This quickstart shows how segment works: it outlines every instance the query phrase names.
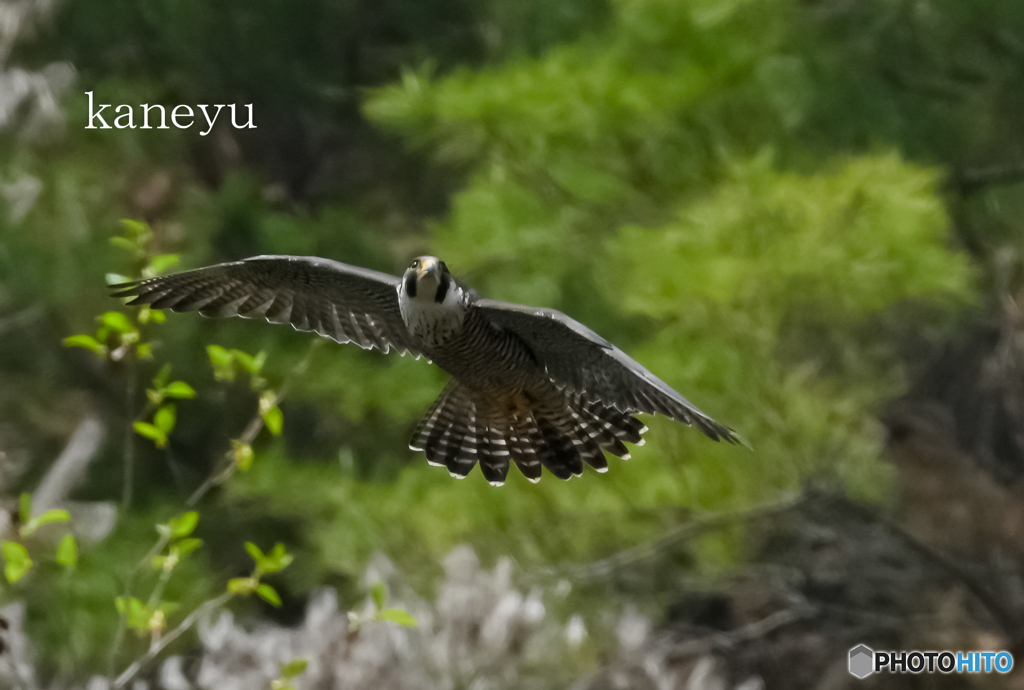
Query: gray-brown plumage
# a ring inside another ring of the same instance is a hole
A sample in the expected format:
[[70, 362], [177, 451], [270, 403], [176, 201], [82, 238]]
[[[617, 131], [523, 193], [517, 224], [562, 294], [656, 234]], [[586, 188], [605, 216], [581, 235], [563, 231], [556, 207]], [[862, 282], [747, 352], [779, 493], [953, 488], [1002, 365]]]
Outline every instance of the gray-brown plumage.
[[134, 297], [128, 304], [178, 311], [198, 310], [202, 315], [261, 317], [329, 338], [387, 352], [392, 348], [430, 359], [453, 377], [414, 432], [410, 447], [424, 451], [429, 463], [446, 466], [454, 477], [465, 477], [478, 462], [486, 479], [496, 485], [504, 482], [512, 460], [529, 480], [538, 481], [543, 467], [562, 480], [582, 474], [584, 462], [600, 472], [608, 470], [603, 451], [628, 459], [627, 443], [642, 444], [645, 428], [635, 413], [660, 413], [699, 429], [712, 440], [741, 441], [733, 431], [711, 419], [665, 383], [606, 340], [561, 312], [483, 299], [455, 282], [444, 263], [432, 256], [415, 259], [402, 278], [315, 257], [263, 256], [115, 286], [114, 297]]

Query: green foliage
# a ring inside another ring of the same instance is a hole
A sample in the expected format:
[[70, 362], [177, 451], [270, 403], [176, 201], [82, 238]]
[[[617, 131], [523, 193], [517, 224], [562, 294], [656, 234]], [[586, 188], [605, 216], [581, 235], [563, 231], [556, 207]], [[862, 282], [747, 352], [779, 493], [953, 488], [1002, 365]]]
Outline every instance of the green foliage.
[[268, 573], [275, 573], [289, 566], [293, 562], [294, 557], [286, 552], [285, 546], [278, 542], [269, 553], [265, 554], [252, 542], [246, 542], [245, 545], [246, 550], [255, 562], [256, 572], [261, 574]]
[[137, 421], [133, 423], [133, 430], [140, 435], [153, 441], [157, 448], [165, 448], [169, 440], [166, 432], [155, 425], [150, 423]]
[[208, 345], [206, 349], [216, 380], [228, 382], [234, 381], [238, 373], [247, 373], [250, 377], [250, 384], [253, 390], [263, 390], [267, 384], [266, 380], [260, 376], [267, 358], [267, 352], [261, 351], [258, 355], [254, 356], [238, 349], [229, 349], [216, 345]]
[[193, 533], [199, 522], [199, 513], [196, 511], [189, 511], [177, 517], [173, 518], [165, 525], [158, 525], [158, 531], [161, 535], [165, 534], [174, 539], [179, 539], [187, 537]]
[[372, 585], [370, 593], [374, 608], [373, 612], [368, 619], [353, 611], [348, 612], [348, 617], [350, 633], [356, 633], [362, 625], [370, 621], [382, 622], [386, 621], [396, 623], [405, 627], [417, 627], [418, 623], [412, 615], [403, 609], [394, 607], [385, 607], [386, 599], [386, 592], [384, 584], [379, 581]]
[[19, 581], [29, 570], [32, 566], [33, 562], [27, 550], [22, 544], [11, 541], [0, 542], [0, 551], [5, 559], [4, 574], [8, 582], [13, 584]]
[[295, 686], [291, 682], [294, 678], [304, 673], [308, 665], [308, 660], [304, 658], [296, 658], [280, 666], [280, 674], [279, 678], [272, 681], [271, 690], [294, 690]]
[[237, 440], [232, 440], [232, 445], [233, 451], [232, 458], [236, 466], [243, 471], [247, 471], [251, 467], [255, 457], [254, 452], [250, 444], [244, 443]]
[[277, 543], [269, 553], [265, 554], [253, 542], [245, 542], [245, 549], [254, 561], [255, 565], [252, 575], [248, 577], [231, 579], [227, 584], [227, 591], [234, 594], [248, 596], [255, 593], [259, 598], [276, 607], [280, 607], [282, 603], [280, 596], [274, 588], [260, 579], [265, 575], [278, 572], [288, 567], [294, 561], [294, 557], [287, 552], [283, 544]]
[[69, 569], [74, 569], [77, 564], [78, 558], [78, 548], [76, 540], [72, 534], [66, 534], [60, 541], [56, 555], [56, 562]]
[[158, 633], [166, 627], [168, 616], [179, 608], [179, 605], [173, 602], [145, 603], [134, 597], [116, 597], [115, 606], [117, 612], [125, 616], [128, 627], [141, 637]]
[[47, 524], [62, 522], [68, 522], [70, 519], [70, 515], [67, 510], [59, 509], [51, 509], [38, 516], [32, 518], [25, 524], [21, 527], [20, 532], [21, 536], [26, 537], [31, 535], [40, 527]]
[[380, 611], [381, 620], [393, 622], [406, 627], [417, 627], [417, 621], [411, 614], [404, 610], [399, 608], [388, 608]]
[[29, 537], [41, 527], [48, 524], [70, 521], [70, 515], [66, 509], [50, 509], [37, 516], [32, 516], [32, 502], [31, 495], [26, 492], [21, 494], [19, 501], [19, 519], [21, 523], [18, 534], [23, 538]]

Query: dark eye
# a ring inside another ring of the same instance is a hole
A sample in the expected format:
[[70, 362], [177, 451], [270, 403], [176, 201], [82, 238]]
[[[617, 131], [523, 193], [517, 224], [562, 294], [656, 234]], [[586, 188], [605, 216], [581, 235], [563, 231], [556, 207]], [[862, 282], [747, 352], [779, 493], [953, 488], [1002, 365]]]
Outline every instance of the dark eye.
[[413, 261], [410, 267], [414, 269], [418, 267], [419, 265], [419, 261], [418, 259]]

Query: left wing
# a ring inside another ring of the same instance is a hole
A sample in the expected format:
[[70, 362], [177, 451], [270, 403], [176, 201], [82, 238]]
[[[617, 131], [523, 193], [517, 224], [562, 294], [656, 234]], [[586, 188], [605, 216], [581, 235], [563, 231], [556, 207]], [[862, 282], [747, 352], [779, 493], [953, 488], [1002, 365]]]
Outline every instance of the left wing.
[[623, 410], [663, 414], [683, 423], [695, 426], [712, 440], [745, 443], [734, 431], [709, 417], [676, 391], [618, 348], [587, 327], [557, 310], [524, 306], [490, 299], [479, 299], [473, 304], [498, 325], [516, 334], [529, 346], [552, 380], [558, 385]]
[[353, 342], [366, 349], [377, 349], [386, 353], [392, 348], [418, 355], [419, 350], [402, 320], [398, 299], [399, 277], [318, 257], [278, 256], [259, 256], [243, 260], [112, 286], [114, 297], [134, 297], [128, 305], [150, 304], [153, 308], [180, 311], [198, 310], [204, 316], [257, 318], [262, 317], [273, 323], [287, 323], [301, 331], [312, 331], [341, 343]]

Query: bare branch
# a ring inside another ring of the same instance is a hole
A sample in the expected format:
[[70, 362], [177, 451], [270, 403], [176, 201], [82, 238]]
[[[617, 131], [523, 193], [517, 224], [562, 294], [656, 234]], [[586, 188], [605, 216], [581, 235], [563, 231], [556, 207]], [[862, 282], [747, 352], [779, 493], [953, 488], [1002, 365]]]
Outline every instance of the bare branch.
[[766, 518], [786, 513], [800, 506], [808, 500], [807, 495], [798, 495], [784, 500], [737, 511], [711, 514], [693, 519], [668, 531], [656, 540], [621, 551], [602, 559], [587, 564], [571, 567], [567, 573], [552, 569], [540, 570], [541, 574], [567, 576], [573, 579], [586, 581], [608, 576], [615, 571], [627, 566], [640, 562], [675, 544], [687, 541], [705, 532], [729, 526], [733, 524]]
[[197, 608], [176, 627], [151, 645], [145, 654], [131, 664], [113, 683], [112, 690], [121, 690], [126, 687], [147, 664], [155, 658], [169, 645], [186, 632], [206, 613], [221, 607], [237, 594], [230, 592], [225, 592], [219, 596], [206, 602]]
[[962, 170], [954, 169], [950, 176], [950, 185], [962, 196], [966, 198], [974, 195], [992, 187], [1024, 183], [1024, 162], [1016, 162], [1014, 163]]

